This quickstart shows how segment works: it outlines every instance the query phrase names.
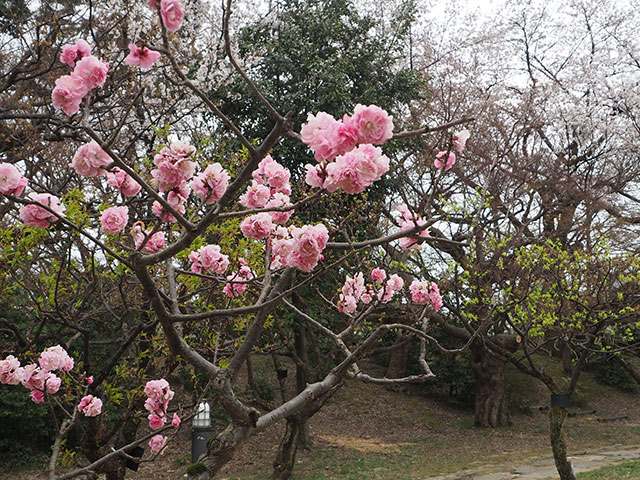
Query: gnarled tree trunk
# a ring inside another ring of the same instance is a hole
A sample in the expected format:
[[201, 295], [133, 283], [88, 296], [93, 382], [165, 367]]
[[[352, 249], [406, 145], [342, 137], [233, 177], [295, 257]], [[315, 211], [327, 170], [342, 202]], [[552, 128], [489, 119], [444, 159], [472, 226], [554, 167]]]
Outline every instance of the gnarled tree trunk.
[[505, 361], [480, 346], [472, 347], [472, 366], [476, 379], [476, 388], [474, 412], [474, 421], [476, 426], [491, 427], [505, 426], [510, 424], [506, 390], [506, 383], [504, 375]]

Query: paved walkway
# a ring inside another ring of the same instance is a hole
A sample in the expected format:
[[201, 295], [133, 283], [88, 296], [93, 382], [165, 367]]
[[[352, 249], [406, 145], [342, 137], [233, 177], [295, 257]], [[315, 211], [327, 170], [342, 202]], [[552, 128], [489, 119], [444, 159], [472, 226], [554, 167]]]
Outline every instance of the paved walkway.
[[[442, 476], [431, 477], [435, 480], [512, 480], [516, 479], [527, 480], [557, 479], [558, 477], [552, 455], [546, 455], [522, 459], [521, 463], [513, 461], [509, 464], [490, 464], [462, 470], [458, 472]], [[605, 449], [568, 456], [576, 473], [594, 470], [607, 466], [633, 460], [640, 460], [640, 446], [631, 446], [629, 447], [620, 447], [616, 449]]]

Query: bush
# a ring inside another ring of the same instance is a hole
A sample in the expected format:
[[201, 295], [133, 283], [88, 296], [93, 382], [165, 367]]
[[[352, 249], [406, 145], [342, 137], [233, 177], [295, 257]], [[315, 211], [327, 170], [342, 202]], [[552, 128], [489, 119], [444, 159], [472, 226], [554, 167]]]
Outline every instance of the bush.
[[54, 433], [49, 422], [49, 412], [44, 404], [37, 405], [30, 400], [28, 391], [20, 386], [3, 386], [0, 390], [0, 434], [0, 457], [4, 461], [0, 462], [3, 468], [12, 468], [34, 464], [34, 456], [47, 455], [54, 439]]
[[625, 391], [635, 392], [637, 386], [635, 381], [631, 375], [620, 365], [608, 355], [600, 354], [593, 356], [589, 363], [589, 367], [594, 373], [597, 380], [602, 384]]

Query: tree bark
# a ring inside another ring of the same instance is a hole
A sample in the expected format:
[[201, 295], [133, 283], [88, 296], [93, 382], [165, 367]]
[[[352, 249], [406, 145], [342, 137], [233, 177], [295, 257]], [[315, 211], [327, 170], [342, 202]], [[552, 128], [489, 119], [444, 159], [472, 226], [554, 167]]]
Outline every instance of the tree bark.
[[298, 446], [303, 428], [307, 423], [301, 420], [298, 416], [287, 418], [285, 432], [279, 445], [276, 457], [273, 464], [273, 479], [282, 480], [287, 480], [291, 477], [293, 470]]
[[504, 372], [505, 361], [494, 355], [483, 347], [474, 347], [472, 351], [472, 367], [474, 371], [476, 380], [476, 390], [474, 412], [475, 426], [490, 427], [506, 426], [510, 424]]
[[572, 465], [567, 457], [566, 448], [563, 432], [563, 424], [567, 414], [567, 409], [554, 407], [549, 410], [551, 444], [556, 467], [561, 480], [577, 480], [576, 474], [574, 473]]

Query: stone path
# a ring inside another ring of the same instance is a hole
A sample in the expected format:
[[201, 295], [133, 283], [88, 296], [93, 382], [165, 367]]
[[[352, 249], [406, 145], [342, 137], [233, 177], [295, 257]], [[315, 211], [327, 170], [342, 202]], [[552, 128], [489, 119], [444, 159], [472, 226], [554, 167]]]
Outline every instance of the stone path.
[[[509, 464], [490, 464], [462, 470], [451, 474], [431, 478], [435, 480], [512, 480], [516, 479], [527, 480], [557, 479], [558, 477], [552, 455], [546, 455], [522, 459], [521, 463], [513, 462]], [[629, 446], [586, 452], [568, 456], [576, 473], [594, 470], [607, 466], [633, 460], [640, 460], [640, 446]]]

